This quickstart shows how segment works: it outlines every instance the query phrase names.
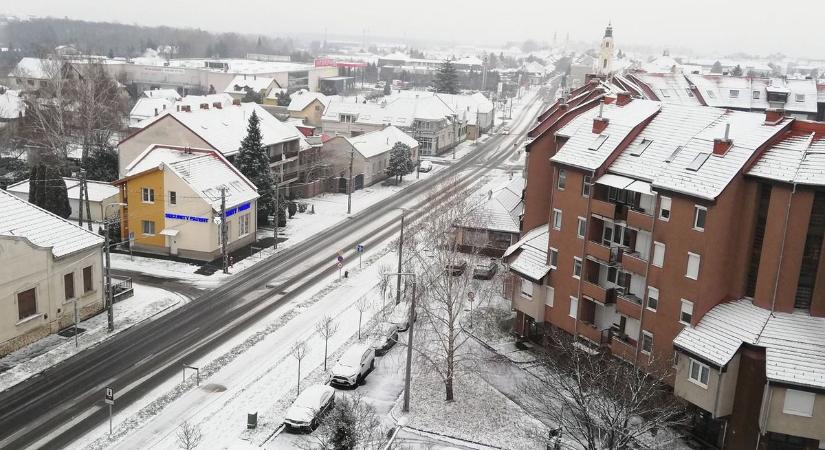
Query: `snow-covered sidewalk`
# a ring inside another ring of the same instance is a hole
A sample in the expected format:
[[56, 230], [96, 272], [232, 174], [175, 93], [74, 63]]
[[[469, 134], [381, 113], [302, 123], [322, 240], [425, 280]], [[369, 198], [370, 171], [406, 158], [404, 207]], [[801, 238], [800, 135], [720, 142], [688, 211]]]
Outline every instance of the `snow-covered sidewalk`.
[[184, 304], [187, 299], [181, 295], [153, 287], [133, 283], [134, 296], [117, 303], [114, 307], [115, 327], [114, 333], [108, 332], [108, 318], [106, 310], [78, 324], [79, 328], [84, 329], [77, 337], [78, 344], [76, 348], [74, 337], [65, 337], [55, 334], [50, 335], [32, 344], [10, 354], [0, 359], [0, 364], [10, 368], [0, 374], [0, 391], [7, 389], [80, 352], [98, 344], [102, 341], [143, 321], [167, 312]]

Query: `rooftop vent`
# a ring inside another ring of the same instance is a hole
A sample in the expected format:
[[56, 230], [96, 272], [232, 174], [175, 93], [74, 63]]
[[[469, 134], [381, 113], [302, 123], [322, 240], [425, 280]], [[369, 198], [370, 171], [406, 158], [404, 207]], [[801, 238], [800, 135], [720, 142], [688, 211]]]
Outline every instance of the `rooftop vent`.
[[729, 137], [730, 125], [728, 122], [725, 127], [725, 131], [724, 138], [720, 138], [714, 139], [713, 152], [714, 155], [721, 156], [725, 155], [732, 146], [733, 142]]
[[593, 121], [592, 133], [596, 134], [601, 134], [607, 127], [609, 123], [609, 119], [603, 116], [604, 101], [599, 105], [599, 114]]

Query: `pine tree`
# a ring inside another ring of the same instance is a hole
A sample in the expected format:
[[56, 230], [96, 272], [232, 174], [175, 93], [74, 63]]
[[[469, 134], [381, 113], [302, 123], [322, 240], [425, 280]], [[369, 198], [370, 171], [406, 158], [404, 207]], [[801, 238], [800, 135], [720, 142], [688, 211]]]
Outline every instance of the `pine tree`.
[[435, 76], [434, 84], [437, 93], [458, 94], [458, 77], [454, 66], [449, 60], [445, 60], [442, 64]]
[[111, 182], [117, 180], [118, 176], [118, 154], [114, 149], [108, 146], [95, 146], [90, 152], [86, 159], [84, 166], [87, 172], [87, 177], [91, 180]]
[[722, 65], [720, 61], [716, 61], [712, 66], [711, 71], [711, 73], [717, 74], [721, 74], [723, 70], [723, 69]]
[[69, 217], [71, 213], [66, 184], [58, 170], [43, 164], [39, 164], [31, 169], [29, 184], [29, 202], [65, 219]]
[[384, 172], [389, 176], [396, 178], [396, 184], [400, 184], [403, 176], [411, 172], [414, 168], [414, 164], [411, 158], [411, 148], [402, 142], [397, 142], [390, 151], [390, 156], [388, 165]]
[[732, 75], [735, 76], [742, 76], [743, 74], [743, 70], [741, 66], [740, 65], [736, 65], [732, 72]]
[[391, 84], [390, 80], [387, 80], [384, 85], [383, 90], [383, 95], [387, 96], [391, 95]]
[[268, 216], [274, 212], [274, 182], [272, 173], [269, 166], [269, 158], [262, 143], [262, 137], [260, 129], [260, 119], [254, 110], [248, 123], [247, 136], [242, 140], [240, 150], [235, 160], [235, 165], [257, 188], [260, 196], [257, 202], [258, 206], [258, 222], [265, 225]]

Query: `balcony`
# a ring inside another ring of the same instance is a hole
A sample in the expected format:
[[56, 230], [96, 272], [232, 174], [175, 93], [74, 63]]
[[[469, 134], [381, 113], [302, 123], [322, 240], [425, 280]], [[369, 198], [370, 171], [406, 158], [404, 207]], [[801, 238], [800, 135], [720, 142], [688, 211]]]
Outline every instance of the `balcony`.
[[587, 241], [586, 246], [586, 254], [604, 262], [610, 262], [611, 251], [609, 247], [605, 246], [593, 241]]
[[628, 362], [633, 363], [635, 359], [637, 343], [636, 341], [626, 336], [618, 335], [614, 335], [611, 340], [610, 345], [611, 354]]
[[641, 316], [641, 312], [642, 300], [632, 294], [627, 293], [627, 294], [616, 296], [616, 312], [635, 319], [640, 320]]
[[630, 252], [624, 251], [621, 257], [621, 264], [623, 268], [638, 275], [645, 276], [647, 269], [647, 261], [641, 258], [638, 252], [628, 253]]
[[595, 324], [589, 323], [584, 321], [580, 321], [578, 329], [579, 335], [600, 346], [607, 345], [610, 341], [610, 329], [599, 330]]
[[624, 221], [627, 217], [627, 209], [626, 205], [618, 204], [611, 202], [595, 199], [591, 199], [591, 213], [616, 221]]
[[615, 301], [615, 288], [606, 288], [585, 280], [582, 283], [582, 295], [590, 298], [595, 301], [604, 305], [614, 303]]
[[635, 209], [631, 209], [627, 211], [627, 225], [633, 228], [646, 231], [652, 231], [653, 227], [654, 219], [653, 215], [644, 212], [640, 210]]

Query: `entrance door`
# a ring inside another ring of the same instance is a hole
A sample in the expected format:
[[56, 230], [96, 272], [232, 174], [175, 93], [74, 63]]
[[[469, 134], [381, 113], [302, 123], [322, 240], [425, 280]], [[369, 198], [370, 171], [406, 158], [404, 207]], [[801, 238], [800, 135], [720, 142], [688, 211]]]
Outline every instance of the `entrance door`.
[[168, 246], [170, 249], [170, 254], [174, 256], [177, 256], [178, 252], [177, 237], [175, 236], [167, 236], [168, 241]]

